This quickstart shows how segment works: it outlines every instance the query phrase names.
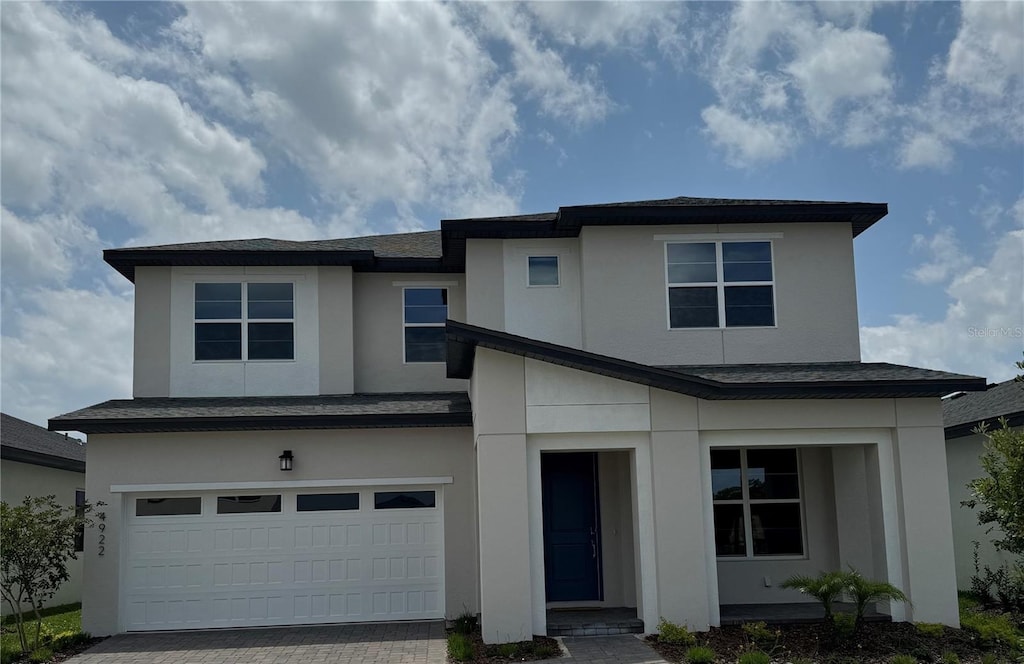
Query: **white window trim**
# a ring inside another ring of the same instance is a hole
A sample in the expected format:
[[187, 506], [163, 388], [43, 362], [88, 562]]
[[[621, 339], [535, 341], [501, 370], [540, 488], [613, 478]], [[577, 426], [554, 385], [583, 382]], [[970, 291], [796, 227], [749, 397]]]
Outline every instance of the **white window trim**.
[[[298, 336], [296, 311], [298, 290], [295, 278], [279, 279], [270, 278], [272, 275], [252, 275], [252, 279], [238, 275], [226, 276], [217, 275], [210, 278], [196, 278], [191, 283], [192, 322], [191, 331], [191, 352], [193, 364], [281, 363], [296, 363], [298, 353], [297, 342]], [[195, 357], [196, 352], [195, 325], [205, 323], [241, 323], [241, 359], [207, 360], [200, 360]], [[293, 332], [293, 357], [289, 359], [248, 359], [248, 325], [250, 323], [291, 323]], [[196, 287], [198, 283], [213, 283], [230, 284], [239, 283], [241, 287], [241, 318], [221, 319], [199, 319], [195, 317]], [[288, 283], [292, 285], [292, 317], [288, 319], [278, 318], [273, 319], [255, 318], [248, 318], [248, 283], [269, 284], [281, 284]]]
[[[561, 275], [562, 259], [558, 252], [535, 251], [526, 255], [526, 284], [527, 288], [561, 288]], [[553, 258], [556, 260], [557, 278], [557, 283], [553, 284], [532, 284], [530, 281], [530, 258]]]
[[[803, 560], [809, 559], [807, 540], [806, 512], [803, 498], [805, 494], [803, 481], [802, 456], [798, 447], [791, 448], [796, 454], [798, 491], [800, 496], [795, 499], [751, 499], [749, 495], [749, 487], [747, 479], [747, 452], [752, 449], [763, 449], [759, 448], [744, 447], [739, 449], [741, 466], [740, 479], [742, 498], [738, 499], [719, 500], [712, 498], [712, 505], [742, 505], [746, 555], [718, 555], [715, 542], [710, 543], [716, 548], [716, 558], [718, 562], [742, 561]], [[798, 504], [800, 508], [800, 522], [802, 555], [754, 555], [753, 550], [752, 523], [750, 506], [759, 504]], [[712, 453], [717, 450], [712, 448]], [[717, 448], [720, 450], [729, 448]]]
[[[707, 239], [698, 240], [693, 236], [682, 241], [668, 240], [664, 242], [663, 253], [665, 284], [666, 323], [668, 331], [777, 329], [779, 325], [775, 271], [774, 242], [761, 236], [755, 238]], [[769, 326], [727, 326], [725, 314], [725, 288], [736, 286], [772, 286], [772, 307], [774, 324]], [[670, 289], [687, 287], [715, 287], [717, 291], [718, 317], [719, 325], [715, 327], [672, 327], [671, 322]], [[732, 242], [751, 242], [749, 241], [768, 242], [771, 255], [771, 281], [749, 281], [725, 282], [722, 244]], [[707, 244], [712, 242], [715, 246], [716, 266], [716, 282], [675, 283], [669, 280], [668, 245], [673, 244], [687, 244], [689, 243]]]
[[425, 283], [412, 286], [403, 286], [401, 300], [400, 304], [401, 308], [402, 332], [402, 365], [408, 365], [425, 366], [446, 364], [446, 360], [426, 362], [411, 362], [407, 360], [406, 347], [406, 337], [405, 332], [406, 328], [415, 327], [423, 328], [434, 327], [444, 328], [446, 323], [407, 323], [405, 320], [405, 294], [407, 290], [444, 290], [446, 293], [446, 307], [448, 311], [446, 318], [450, 318], [451, 300], [450, 301], [451, 290], [446, 286], [441, 286], [430, 283]]

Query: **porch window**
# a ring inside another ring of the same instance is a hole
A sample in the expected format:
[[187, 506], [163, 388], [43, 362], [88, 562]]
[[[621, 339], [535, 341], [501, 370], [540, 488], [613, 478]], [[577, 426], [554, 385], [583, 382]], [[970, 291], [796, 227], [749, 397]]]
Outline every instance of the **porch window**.
[[712, 483], [716, 548], [719, 557], [731, 557], [804, 556], [802, 505], [797, 449], [766, 449], [721, 449], [711, 451]]

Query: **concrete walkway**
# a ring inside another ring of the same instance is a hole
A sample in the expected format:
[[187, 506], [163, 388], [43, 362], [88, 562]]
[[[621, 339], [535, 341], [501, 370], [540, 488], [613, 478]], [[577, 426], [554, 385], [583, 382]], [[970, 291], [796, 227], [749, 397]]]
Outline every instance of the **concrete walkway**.
[[124, 634], [109, 638], [85, 652], [68, 660], [67, 664], [445, 664], [447, 648], [443, 621], [276, 628], [268, 629], [244, 629]]
[[[639, 638], [633, 635], [615, 635], [608, 636], [565, 637], [561, 640], [574, 661], [596, 664], [668, 664], [660, 655]], [[560, 660], [550, 660], [555, 663]]]

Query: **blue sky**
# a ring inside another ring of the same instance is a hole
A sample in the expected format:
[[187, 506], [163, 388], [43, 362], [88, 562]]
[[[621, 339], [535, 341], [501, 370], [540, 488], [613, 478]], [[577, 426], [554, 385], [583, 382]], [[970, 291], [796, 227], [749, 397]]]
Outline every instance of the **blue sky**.
[[2, 394], [4, 411], [36, 422], [108, 398], [131, 396], [132, 286], [101, 261], [102, 248], [242, 237], [323, 238], [435, 228], [441, 218], [547, 211], [565, 205], [690, 195], [888, 202], [890, 215], [855, 241], [863, 359], [954, 370], [1004, 381], [1024, 348], [1024, 3], [539, 3], [535, 4], [201, 3], [108, 3], [60, 4], [2, 3]]

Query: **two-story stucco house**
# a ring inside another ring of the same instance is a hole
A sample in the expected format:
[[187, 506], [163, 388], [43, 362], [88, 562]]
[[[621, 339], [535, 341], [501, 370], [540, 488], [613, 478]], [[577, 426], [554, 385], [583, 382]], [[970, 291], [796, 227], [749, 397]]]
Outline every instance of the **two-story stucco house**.
[[677, 198], [633, 203], [564, 207], [550, 214], [443, 221], [439, 231], [311, 242], [259, 239], [109, 250], [104, 259], [136, 286], [134, 398], [103, 403], [50, 420], [50, 428], [89, 433], [88, 495], [108, 503], [105, 530], [87, 534], [84, 628], [97, 635], [123, 631], [441, 618], [479, 611], [486, 641], [512, 641], [547, 632], [551, 607], [633, 607], [648, 632], [662, 616], [700, 630], [721, 623], [723, 606], [807, 601], [776, 586], [789, 575], [852, 567], [905, 589], [914, 603], [883, 608], [895, 618], [958, 624], [956, 586], [940, 395], [984, 388], [984, 379], [924, 369], [860, 362], [853, 240], [888, 212], [884, 204]]

